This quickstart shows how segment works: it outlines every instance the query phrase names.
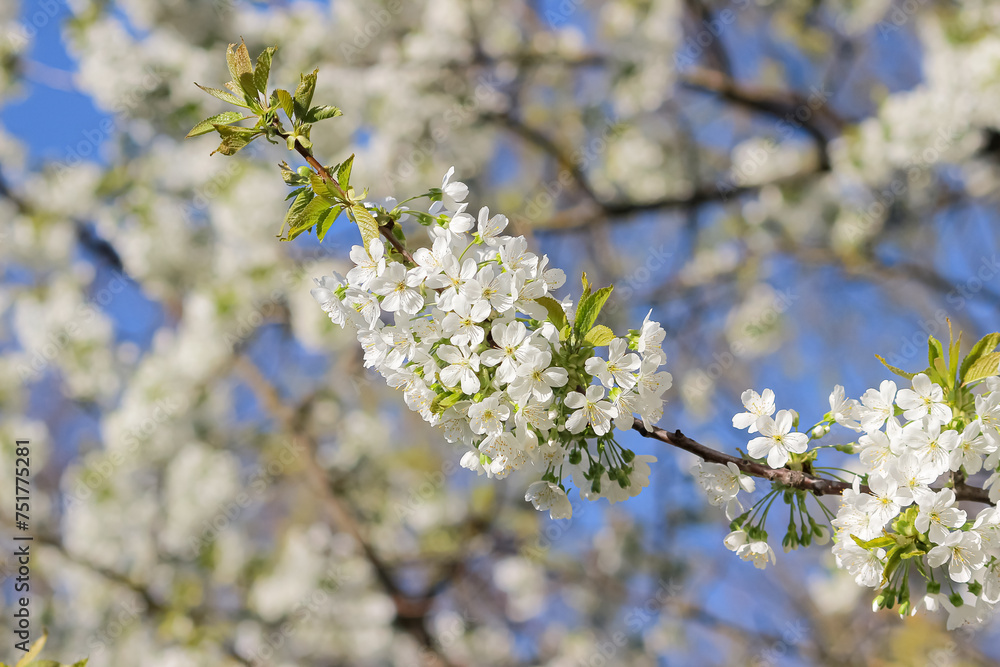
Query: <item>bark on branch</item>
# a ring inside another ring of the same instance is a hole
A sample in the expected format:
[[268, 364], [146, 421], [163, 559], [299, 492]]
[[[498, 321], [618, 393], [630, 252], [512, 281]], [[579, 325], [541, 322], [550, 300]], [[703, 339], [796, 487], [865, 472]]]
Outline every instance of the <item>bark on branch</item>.
[[[852, 486], [848, 483], [818, 477], [802, 471], [783, 468], [774, 469], [757, 462], [728, 455], [706, 446], [686, 436], [679, 430], [672, 432], [656, 427], [647, 430], [640, 419], [635, 418], [632, 428], [645, 437], [657, 440], [691, 453], [706, 461], [724, 464], [733, 463], [748, 475], [779, 483], [792, 488], [809, 491], [817, 495], [839, 495]], [[954, 488], [957, 499], [987, 504], [991, 504], [987, 490], [966, 484], [963, 480], [956, 480]], [[861, 486], [862, 491], [868, 491], [867, 486]]]

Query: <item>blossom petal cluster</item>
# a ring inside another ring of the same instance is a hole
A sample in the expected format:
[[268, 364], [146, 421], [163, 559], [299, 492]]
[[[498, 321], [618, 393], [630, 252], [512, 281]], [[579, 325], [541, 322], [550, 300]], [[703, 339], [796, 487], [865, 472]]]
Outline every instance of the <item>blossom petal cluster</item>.
[[[997, 535], [1000, 518], [995, 504], [1000, 498], [1000, 489], [990, 489], [992, 504], [972, 516], [960, 506], [954, 489], [950, 485], [956, 474], [961, 479], [985, 469], [992, 473], [986, 485], [997, 478], [999, 431], [995, 420], [1000, 399], [1000, 379], [988, 377], [968, 414], [959, 414], [945, 398], [945, 390], [922, 372], [913, 376], [910, 387], [900, 387], [890, 379], [865, 392], [858, 401], [845, 401], [842, 388], [838, 386], [830, 402], [841, 401], [844, 420], [860, 432], [857, 448], [867, 488], [860, 486], [861, 476], [845, 494], [833, 523], [837, 530], [833, 550], [839, 566], [847, 570], [861, 586], [881, 587], [898, 596], [903, 582], [897, 582], [899, 568], [890, 564], [893, 546], [909, 560], [931, 570], [922, 605], [930, 609], [943, 608], [949, 610], [949, 628], [987, 620], [1000, 598], [1000, 542]], [[940, 593], [941, 581], [954, 593], [950, 596]], [[873, 547], [881, 540], [885, 547]]]
[[[661, 346], [666, 332], [648, 315], [638, 330], [594, 345], [568, 323], [576, 308], [569, 299], [558, 301], [550, 295], [567, 281], [564, 271], [549, 266], [548, 257], [530, 252], [525, 237], [505, 235], [509, 220], [482, 207], [475, 219], [466, 211], [468, 188], [449, 171], [443, 180], [440, 197], [420, 219], [429, 219], [430, 247], [415, 250], [411, 267], [377, 238], [350, 251], [354, 266], [345, 277], [335, 274], [319, 279], [312, 295], [335, 324], [354, 329], [364, 353], [364, 366], [376, 370], [390, 386], [403, 390], [406, 405], [429, 423], [443, 429], [446, 440], [466, 447], [461, 465], [489, 477], [503, 478], [520, 469], [533, 469], [542, 479], [530, 485], [525, 498], [554, 518], [568, 518], [572, 512], [563, 481], [572, 479], [585, 499], [607, 498], [612, 503], [638, 494], [648, 484], [650, 456], [637, 456], [616, 444], [615, 431], [631, 430], [636, 415], [648, 425], [658, 420], [672, 375], [658, 369], [667, 361]], [[595, 347], [607, 347], [607, 356], [597, 355]]]

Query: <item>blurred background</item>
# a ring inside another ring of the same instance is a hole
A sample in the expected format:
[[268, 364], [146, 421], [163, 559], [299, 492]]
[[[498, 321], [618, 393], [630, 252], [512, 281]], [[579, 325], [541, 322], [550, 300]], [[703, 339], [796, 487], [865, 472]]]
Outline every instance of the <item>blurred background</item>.
[[[342, 220], [319, 246], [311, 235], [278, 243], [286, 190], [275, 163], [298, 157], [260, 140], [234, 158], [212, 157], [213, 138], [182, 139], [195, 122], [226, 109], [192, 84], [219, 86], [226, 80], [225, 47], [243, 36], [253, 54], [277, 44], [271, 84], [294, 89], [299, 73], [320, 69], [316, 102], [341, 106], [345, 114], [314, 129], [315, 153], [329, 165], [357, 152], [353, 180], [378, 197], [406, 197], [436, 186], [450, 165], [471, 188], [472, 211], [486, 204], [572, 276], [562, 293], [573, 292], [581, 269], [597, 284], [616, 284], [606, 322], [622, 334], [650, 311], [667, 328], [668, 369], [675, 379], [661, 424], [729, 452], [747, 441], [729, 422], [746, 387], [775, 389], [779, 408], [795, 408], [807, 425], [822, 417], [835, 382], [856, 397], [888, 375], [873, 355], [907, 369], [922, 369], [927, 333], [946, 336], [946, 317], [971, 340], [999, 328], [998, 204], [1000, 154], [1000, 2], [580, 0], [252, 2], [248, 0], [4, 0], [0, 19], [0, 489], [12, 489], [15, 438], [32, 441], [33, 616], [52, 632], [47, 657], [70, 661], [89, 655], [91, 666], [348, 665], [992, 665], [1000, 658], [995, 627], [948, 635], [942, 618], [870, 613], [870, 595], [834, 566], [828, 548], [779, 555], [778, 566], [760, 572], [722, 547], [727, 524], [689, 478], [690, 456], [630, 433], [622, 444], [658, 457], [651, 488], [624, 505], [578, 501], [572, 520], [553, 522], [523, 501], [526, 476], [491, 483], [458, 466], [460, 454], [363, 368], [354, 338], [332, 325], [308, 294], [314, 277], [345, 268], [358, 231]], [[5, 619], [14, 600], [10, 551], [0, 561]], [[14, 533], [9, 501], [3, 501], [0, 528], [5, 544]], [[782, 517], [770, 540], [779, 547]]]

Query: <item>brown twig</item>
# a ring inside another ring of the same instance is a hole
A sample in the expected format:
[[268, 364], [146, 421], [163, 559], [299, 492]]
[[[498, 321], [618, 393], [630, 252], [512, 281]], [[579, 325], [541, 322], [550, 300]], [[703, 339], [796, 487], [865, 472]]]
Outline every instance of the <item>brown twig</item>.
[[[655, 439], [696, 455], [706, 461], [723, 464], [734, 463], [740, 470], [749, 475], [765, 479], [792, 488], [808, 491], [816, 495], [839, 495], [853, 486], [845, 482], [820, 478], [806, 472], [790, 469], [786, 467], [775, 469], [760, 463], [726, 454], [706, 446], [686, 436], [679, 429], [672, 433], [657, 427], [646, 429], [641, 420], [636, 417], [632, 428], [645, 437]], [[988, 492], [981, 488], [970, 486], [961, 480], [955, 480], [953, 488], [959, 501], [963, 500], [991, 504]], [[869, 492], [866, 486], [861, 486], [861, 491]]]

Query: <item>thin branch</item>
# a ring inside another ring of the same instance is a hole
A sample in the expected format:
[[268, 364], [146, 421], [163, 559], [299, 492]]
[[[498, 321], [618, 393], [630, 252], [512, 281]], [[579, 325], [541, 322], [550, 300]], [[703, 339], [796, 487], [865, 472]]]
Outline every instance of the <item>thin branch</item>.
[[[733, 463], [746, 474], [776, 482], [788, 487], [808, 491], [818, 496], [825, 495], [840, 495], [853, 485], [843, 482], [820, 478], [806, 472], [790, 469], [786, 467], [774, 469], [760, 463], [732, 456], [710, 448], [686, 436], [679, 429], [671, 433], [658, 427], [646, 429], [641, 420], [636, 417], [632, 428], [645, 437], [657, 440], [694, 454], [706, 461], [723, 464]], [[954, 488], [958, 500], [963, 500], [991, 504], [988, 492], [981, 488], [969, 486], [960, 480], [956, 480]], [[868, 487], [861, 485], [861, 490], [868, 493]]]

